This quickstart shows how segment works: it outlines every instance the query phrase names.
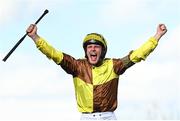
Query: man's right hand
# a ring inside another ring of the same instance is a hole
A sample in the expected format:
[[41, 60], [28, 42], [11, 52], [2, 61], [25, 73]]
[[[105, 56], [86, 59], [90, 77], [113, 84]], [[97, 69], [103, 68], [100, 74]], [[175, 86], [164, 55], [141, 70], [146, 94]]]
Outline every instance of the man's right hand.
[[27, 29], [26, 31], [29, 37], [33, 39], [35, 43], [39, 38], [40, 38], [37, 33], [37, 26], [35, 24], [31, 24]]

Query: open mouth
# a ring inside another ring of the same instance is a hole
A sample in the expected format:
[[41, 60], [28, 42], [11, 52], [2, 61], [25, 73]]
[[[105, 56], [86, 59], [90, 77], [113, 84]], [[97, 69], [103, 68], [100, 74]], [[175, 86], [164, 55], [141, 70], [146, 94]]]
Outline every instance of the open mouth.
[[97, 53], [92, 51], [90, 53], [90, 58], [92, 61], [96, 61], [97, 59]]

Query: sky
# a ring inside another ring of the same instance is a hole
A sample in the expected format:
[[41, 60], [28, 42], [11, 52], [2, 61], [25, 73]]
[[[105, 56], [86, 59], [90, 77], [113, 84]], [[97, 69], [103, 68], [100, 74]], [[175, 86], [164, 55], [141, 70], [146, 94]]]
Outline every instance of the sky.
[[[96, 32], [101, 34], [106, 38], [108, 45], [108, 51], [106, 57], [115, 58], [120, 58], [126, 56], [130, 51], [139, 47], [150, 37], [154, 35], [158, 24], [163, 23], [167, 26], [168, 31], [160, 40], [157, 47], [154, 51], [146, 60], [135, 65], [126, 71], [120, 78], [118, 92], [118, 107], [115, 112], [117, 118], [121, 120], [135, 119], [136, 120], [142, 119], [143, 120], [154, 119], [156, 120], [167, 119], [171, 120], [180, 118], [180, 64], [180, 1], [178, 0], [125, 0], [0, 0], [0, 56], [1, 60], [24, 34], [28, 26], [39, 18], [46, 8], [49, 12], [38, 24], [38, 34], [46, 40], [57, 49], [71, 55], [76, 58], [83, 58], [84, 56], [82, 45], [83, 38], [89, 33]], [[33, 41], [28, 36], [25, 39], [8, 59], [6, 62], [0, 61], [0, 120], [45, 120], [49, 121], [56, 120], [79, 120], [80, 114], [77, 109], [73, 81], [72, 76], [67, 74], [57, 65], [52, 61], [46, 58], [36, 47]]]

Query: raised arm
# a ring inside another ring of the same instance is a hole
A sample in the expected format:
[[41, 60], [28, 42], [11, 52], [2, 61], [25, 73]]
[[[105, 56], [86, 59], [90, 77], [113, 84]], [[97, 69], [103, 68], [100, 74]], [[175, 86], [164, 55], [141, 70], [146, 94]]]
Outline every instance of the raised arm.
[[73, 58], [73, 57], [62, 52], [57, 50], [47, 42], [41, 37], [37, 34], [37, 29], [36, 25], [31, 24], [27, 29], [26, 32], [27, 32], [29, 37], [32, 38], [32, 39], [35, 43], [38, 49], [45, 55], [50, 59], [52, 59], [56, 64], [61, 65], [61, 66], [67, 73], [71, 74], [75, 74], [76, 72], [77, 67], [78, 67], [76, 59]]
[[42, 38], [37, 34], [37, 28], [35, 24], [31, 24], [27, 29], [26, 32], [27, 32], [29, 37], [32, 38], [32, 39], [35, 43], [38, 49], [45, 55], [50, 59], [52, 59], [56, 64], [60, 64], [61, 60], [62, 62], [63, 56], [64, 56], [62, 52], [57, 50], [54, 48], [49, 44]]
[[157, 30], [154, 36], [152, 37], [139, 48], [133, 51], [130, 55], [130, 60], [135, 63], [142, 61], [140, 60], [145, 60], [148, 55], [155, 49], [158, 44], [158, 42], [163, 35], [167, 32], [166, 26], [163, 24], [159, 24], [157, 28]]

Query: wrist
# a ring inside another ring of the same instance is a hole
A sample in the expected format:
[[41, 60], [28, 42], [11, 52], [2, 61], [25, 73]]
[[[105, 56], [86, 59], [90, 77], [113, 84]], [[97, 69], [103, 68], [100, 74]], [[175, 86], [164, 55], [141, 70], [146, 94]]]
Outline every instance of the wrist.
[[32, 36], [31, 37], [34, 42], [37, 42], [38, 41], [40, 37], [36, 34]]
[[157, 34], [155, 34], [154, 37], [158, 42], [162, 36], [163, 35]]

